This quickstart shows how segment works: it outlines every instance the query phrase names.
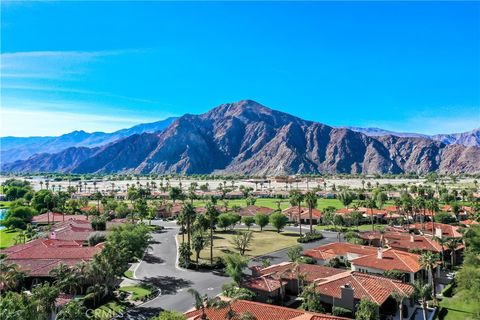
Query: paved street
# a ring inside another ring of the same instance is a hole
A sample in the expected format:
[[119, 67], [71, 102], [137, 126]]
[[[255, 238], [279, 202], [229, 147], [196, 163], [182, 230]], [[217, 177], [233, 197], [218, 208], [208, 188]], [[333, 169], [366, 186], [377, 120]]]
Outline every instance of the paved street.
[[[165, 230], [153, 233], [153, 243], [150, 249], [143, 259], [136, 267], [134, 273], [136, 278], [147, 282], [157, 287], [161, 290], [161, 294], [157, 297], [136, 308], [129, 310], [128, 314], [123, 315], [122, 319], [146, 319], [151, 316], [157, 314], [164, 309], [184, 312], [193, 307], [193, 300], [190, 294], [187, 292], [188, 288], [194, 288], [202, 294], [207, 294], [210, 296], [214, 296], [220, 293], [222, 285], [231, 281], [229, 277], [223, 275], [216, 272], [198, 272], [190, 270], [183, 270], [176, 267], [177, 251], [177, 246], [175, 237], [178, 233], [179, 229], [175, 222], [152, 221], [152, 223], [159, 225], [164, 226]], [[255, 258], [250, 264], [258, 264], [262, 259], [269, 258], [272, 264], [288, 260], [286, 256], [287, 248], [264, 256]], [[330, 232], [324, 232], [325, 238], [319, 241], [301, 245], [305, 248], [311, 248], [318, 245], [336, 241], [336, 233]], [[299, 230], [294, 227], [287, 227], [286, 230], [293, 231]]]

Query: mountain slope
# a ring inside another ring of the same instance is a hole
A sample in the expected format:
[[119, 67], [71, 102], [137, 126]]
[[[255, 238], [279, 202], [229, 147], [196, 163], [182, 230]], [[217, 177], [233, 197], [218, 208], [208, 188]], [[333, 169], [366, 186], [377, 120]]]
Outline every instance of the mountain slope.
[[2, 171], [11, 172], [26, 172], [30, 173], [49, 172], [70, 172], [84, 161], [95, 154], [100, 148], [74, 147], [70, 147], [58, 153], [52, 154], [44, 153], [35, 155], [26, 160], [18, 160], [14, 162], [5, 164], [2, 165]]
[[446, 144], [457, 144], [467, 146], [475, 146], [480, 147], [480, 128], [475, 129], [467, 132], [450, 134], [425, 135], [416, 133], [407, 133], [390, 131], [378, 128], [347, 127], [348, 129], [365, 134], [369, 136], [375, 137], [382, 136], [391, 135], [399, 137], [420, 137], [442, 142]]
[[17, 160], [26, 159], [37, 153], [56, 153], [71, 147], [95, 147], [104, 145], [125, 138], [134, 134], [149, 133], [161, 131], [170, 125], [176, 118], [167, 118], [167, 119], [151, 123], [137, 125], [128, 129], [124, 129], [111, 133], [98, 132], [88, 133], [84, 131], [76, 131], [56, 137], [52, 136], [42, 137], [6, 137], [0, 138], [1, 152], [1, 163], [7, 163]]
[[[335, 128], [319, 123], [304, 120], [278, 111], [272, 110], [250, 100], [246, 100], [235, 103], [224, 104], [201, 115], [186, 115], [179, 118], [161, 133], [136, 135], [103, 147], [78, 164], [57, 169], [79, 173], [96, 172], [174, 173], [192, 174], [197, 173], [233, 173], [259, 175], [336, 172], [341, 173], [393, 173], [412, 172], [423, 173], [434, 171], [445, 173], [480, 173], [480, 148], [451, 145], [425, 138], [396, 137], [392, 135], [373, 137], [344, 128]], [[32, 166], [19, 162], [16, 167], [2, 167], [6, 171], [18, 171], [33, 170]]]

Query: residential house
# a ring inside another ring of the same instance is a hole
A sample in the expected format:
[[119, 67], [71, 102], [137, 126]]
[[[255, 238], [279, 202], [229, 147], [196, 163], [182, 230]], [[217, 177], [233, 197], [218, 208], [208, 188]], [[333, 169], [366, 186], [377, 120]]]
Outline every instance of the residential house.
[[376, 248], [348, 243], [340, 242], [327, 244], [304, 251], [304, 255], [312, 258], [316, 260], [320, 264], [324, 265], [328, 263], [332, 258], [338, 258], [340, 262], [345, 263], [361, 256], [367, 255], [371, 255], [376, 253]]
[[[240, 315], [248, 313], [252, 315], [257, 320], [347, 320], [347, 318], [311, 312], [262, 303], [243, 300], [236, 300], [231, 303], [231, 309], [236, 313]], [[205, 314], [207, 319], [212, 320], [223, 320], [227, 319], [227, 313], [230, 307], [220, 309], [216, 308], [205, 308]], [[202, 319], [202, 309], [185, 312], [185, 315], [188, 320], [198, 320]]]
[[374, 302], [379, 306], [378, 311], [379, 315], [395, 315], [397, 311], [397, 302], [392, 298], [392, 294], [396, 291], [409, 295], [413, 294], [413, 288], [410, 284], [402, 283], [401, 281], [375, 275], [358, 272], [346, 271], [315, 282], [317, 291], [321, 294], [321, 301], [331, 306], [341, 307], [355, 312], [356, 305], [364, 298], [368, 299]]
[[274, 211], [273, 209], [266, 207], [251, 205], [250, 205], [246, 207], [242, 207], [237, 211], [235, 213], [243, 217], [246, 216], [254, 216], [258, 213], [269, 215], [273, 213]]
[[[283, 214], [286, 215], [289, 219], [289, 221], [304, 224], [310, 224], [310, 218], [309, 209], [305, 207], [300, 207], [300, 215], [298, 206], [293, 206], [283, 210]], [[321, 219], [322, 214], [318, 209], [314, 208], [312, 210], [312, 224], [319, 224]]]
[[260, 277], [267, 276], [285, 281], [286, 285], [286, 293], [294, 295], [298, 295], [300, 292], [300, 288], [308, 285], [319, 279], [324, 278], [344, 272], [346, 270], [333, 268], [320, 265], [307, 264], [288, 262], [285, 262], [263, 268], [257, 266], [251, 267], [253, 277]]

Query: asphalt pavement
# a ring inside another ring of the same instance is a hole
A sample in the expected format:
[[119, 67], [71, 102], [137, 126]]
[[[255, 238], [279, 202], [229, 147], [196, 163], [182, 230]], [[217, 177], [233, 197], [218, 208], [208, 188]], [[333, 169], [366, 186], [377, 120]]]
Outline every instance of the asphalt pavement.
[[[184, 312], [192, 308], [194, 301], [191, 295], [186, 291], [190, 288], [194, 288], [202, 294], [206, 294], [211, 297], [218, 295], [223, 284], [231, 282], [230, 278], [218, 272], [186, 270], [177, 267], [177, 244], [176, 239], [179, 229], [175, 222], [153, 221], [151, 223], [165, 227], [166, 229], [152, 233], [153, 243], [142, 260], [135, 266], [134, 273], [135, 278], [155, 286], [160, 289], [160, 294], [155, 298], [139, 306], [133, 308], [119, 318], [124, 319], [147, 319], [163, 310], [173, 310]], [[263, 259], [269, 259], [272, 264], [288, 261], [287, 254], [288, 249], [284, 249], [252, 259], [249, 265], [260, 264]], [[323, 244], [335, 242], [338, 235], [334, 232], [322, 232], [325, 238], [308, 244], [301, 244], [305, 250]], [[298, 231], [298, 227], [285, 227], [286, 231]], [[306, 226], [302, 226], [302, 230], [307, 230]]]

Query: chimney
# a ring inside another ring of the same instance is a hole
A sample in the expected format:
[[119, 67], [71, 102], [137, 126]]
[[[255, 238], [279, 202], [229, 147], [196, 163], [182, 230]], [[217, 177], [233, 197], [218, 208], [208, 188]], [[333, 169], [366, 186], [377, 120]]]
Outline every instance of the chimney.
[[414, 243], [415, 239], [414, 240], [414, 235], [412, 234], [410, 234], [410, 242], [413, 243]]
[[377, 259], [383, 259], [383, 248], [379, 247], [377, 250]]
[[354, 301], [354, 290], [349, 282], [346, 284], [340, 287], [341, 291], [341, 300], [342, 301], [334, 303], [337, 305], [341, 305], [341, 307], [348, 309], [353, 311], [355, 306]]
[[49, 238], [53, 240], [57, 239], [56, 238], [56, 232], [52, 231], [54, 232], [51, 232]]
[[442, 238], [443, 232], [442, 234], [442, 229], [440, 228], [435, 228], [435, 236], [438, 238]]

